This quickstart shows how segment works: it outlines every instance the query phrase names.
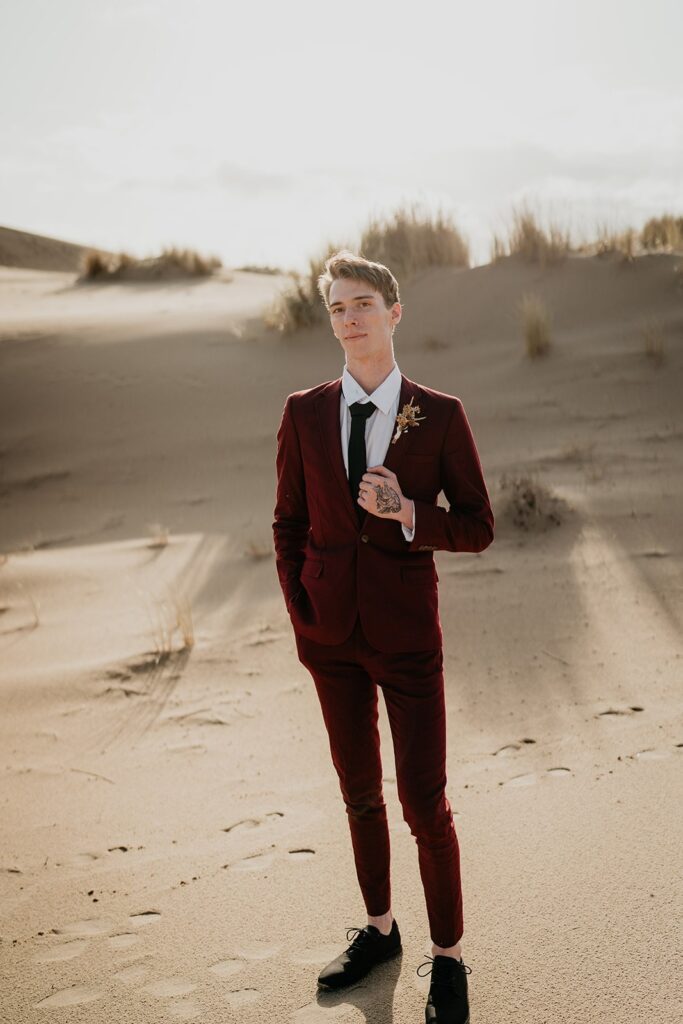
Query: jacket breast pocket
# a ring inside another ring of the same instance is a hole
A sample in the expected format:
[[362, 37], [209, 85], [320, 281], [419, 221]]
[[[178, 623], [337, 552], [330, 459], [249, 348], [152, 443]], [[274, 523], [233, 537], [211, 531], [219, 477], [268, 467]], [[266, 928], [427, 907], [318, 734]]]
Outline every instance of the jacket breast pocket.
[[410, 488], [417, 488], [420, 493], [411, 496], [423, 497], [422, 492], [429, 493], [435, 490], [437, 494], [440, 488], [440, 463], [438, 453], [423, 453], [409, 452], [404, 455], [399, 480], [406, 489], [406, 493], [410, 495]]
[[403, 582], [412, 585], [434, 585], [439, 579], [435, 565], [431, 565], [409, 566], [403, 566], [401, 569], [401, 578]]

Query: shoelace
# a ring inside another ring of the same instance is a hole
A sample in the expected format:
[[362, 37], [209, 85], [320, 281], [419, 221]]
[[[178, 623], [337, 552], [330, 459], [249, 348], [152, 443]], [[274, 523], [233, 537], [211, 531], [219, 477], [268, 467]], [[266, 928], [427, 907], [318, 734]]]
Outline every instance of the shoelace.
[[[416, 972], [421, 978], [432, 972], [434, 964], [434, 958], [425, 954], [427, 960], [417, 967]], [[457, 984], [457, 980], [453, 978], [449, 979], [438, 977], [432, 979], [432, 985], [443, 985], [454, 988]], [[466, 974], [472, 974], [472, 969], [468, 965], [456, 961]], [[420, 974], [420, 969], [428, 966], [429, 969], [424, 974]]]
[[354, 953], [361, 951], [371, 938], [371, 933], [365, 928], [360, 928], [354, 927], [347, 929], [347, 941], [351, 941], [351, 936], [355, 934], [352, 942], [347, 951], [347, 955], [351, 959]]

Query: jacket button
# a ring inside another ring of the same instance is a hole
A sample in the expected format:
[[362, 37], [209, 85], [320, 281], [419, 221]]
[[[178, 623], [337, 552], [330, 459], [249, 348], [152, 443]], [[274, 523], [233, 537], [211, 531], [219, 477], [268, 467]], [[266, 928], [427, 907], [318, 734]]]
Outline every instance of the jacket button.
[[362, 542], [367, 543], [369, 539], [369, 538], [367, 534], [362, 534], [360, 538]]

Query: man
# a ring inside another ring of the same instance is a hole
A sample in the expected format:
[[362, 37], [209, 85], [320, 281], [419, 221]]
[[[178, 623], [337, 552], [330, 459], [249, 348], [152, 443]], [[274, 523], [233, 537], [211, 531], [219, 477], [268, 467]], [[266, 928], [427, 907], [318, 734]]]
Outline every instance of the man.
[[[376, 964], [401, 952], [401, 938], [391, 910], [390, 853], [379, 744], [377, 686], [382, 688], [392, 734], [399, 801], [416, 842], [432, 942], [431, 985], [425, 1013], [428, 1024], [464, 1024], [469, 1018], [466, 967], [460, 957], [463, 928], [459, 849], [450, 805], [446, 797], [446, 738], [442, 644], [434, 550], [481, 552], [492, 542], [494, 520], [473, 436], [460, 400], [407, 379], [394, 360], [393, 333], [402, 313], [397, 282], [388, 268], [345, 250], [330, 257], [317, 284], [346, 358], [342, 378], [288, 395], [277, 437], [277, 494], [273, 525], [277, 572], [294, 630], [298, 657], [313, 677], [349, 822], [357, 876], [368, 915], [367, 927], [355, 929], [352, 944], [319, 974], [319, 987], [336, 989], [358, 980]], [[448, 511], [436, 503], [442, 489], [449, 503]]]

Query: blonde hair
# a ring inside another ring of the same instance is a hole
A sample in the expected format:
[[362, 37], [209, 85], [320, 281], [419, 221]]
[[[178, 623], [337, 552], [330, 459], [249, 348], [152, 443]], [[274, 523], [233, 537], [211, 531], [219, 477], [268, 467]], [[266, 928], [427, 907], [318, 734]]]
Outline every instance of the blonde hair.
[[398, 284], [395, 277], [387, 267], [380, 263], [371, 261], [348, 250], [341, 250], [329, 256], [324, 265], [324, 271], [317, 279], [318, 289], [327, 309], [329, 310], [329, 293], [333, 280], [352, 279], [365, 282], [382, 295], [387, 308], [400, 301]]

